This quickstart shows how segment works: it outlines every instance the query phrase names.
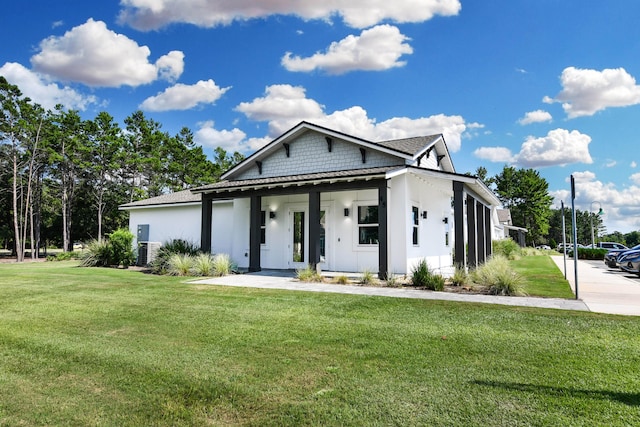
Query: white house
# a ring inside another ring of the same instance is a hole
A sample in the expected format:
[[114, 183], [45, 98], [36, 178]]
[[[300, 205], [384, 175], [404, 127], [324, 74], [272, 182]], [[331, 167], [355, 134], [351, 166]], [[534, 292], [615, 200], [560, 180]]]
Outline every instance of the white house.
[[302, 122], [223, 174], [220, 182], [192, 189], [190, 193], [182, 192], [121, 206], [131, 213], [130, 228], [137, 235], [140, 224], [148, 226], [149, 240], [164, 241], [173, 238], [199, 239], [202, 250], [229, 254], [238, 265], [251, 271], [266, 269], [296, 269], [310, 264], [323, 270], [351, 272], [373, 271], [383, 278], [389, 273], [406, 274], [420, 259], [426, 259], [431, 269], [450, 275], [456, 265], [473, 266], [483, 262], [491, 253], [491, 242], [499, 200], [477, 177], [456, 173], [442, 134], [378, 142], [369, 141], [306, 122]]

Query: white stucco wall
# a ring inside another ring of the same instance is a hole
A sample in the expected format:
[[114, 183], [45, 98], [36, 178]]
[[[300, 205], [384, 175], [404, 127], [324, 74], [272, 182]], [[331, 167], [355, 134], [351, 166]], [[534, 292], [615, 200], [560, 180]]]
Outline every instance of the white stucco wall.
[[134, 236], [134, 246], [137, 246], [137, 233], [138, 225], [149, 224], [149, 242], [157, 242], [164, 243], [172, 239], [183, 239], [193, 243], [199, 246], [200, 242], [201, 212], [201, 207], [200, 203], [161, 206], [128, 209], [130, 215], [129, 228]]

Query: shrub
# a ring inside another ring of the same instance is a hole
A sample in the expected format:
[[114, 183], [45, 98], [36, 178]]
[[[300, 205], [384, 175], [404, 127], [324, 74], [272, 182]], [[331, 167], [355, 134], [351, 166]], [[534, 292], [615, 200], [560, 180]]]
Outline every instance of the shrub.
[[228, 254], [217, 254], [212, 258], [213, 264], [213, 274], [217, 276], [222, 276], [231, 274], [233, 269], [233, 265]]
[[296, 276], [298, 280], [305, 282], [322, 282], [322, 276], [313, 268], [308, 264], [304, 269], [300, 269], [296, 270]]
[[454, 286], [463, 286], [469, 283], [469, 276], [464, 267], [457, 265], [454, 272], [453, 276], [451, 277], [451, 281]]
[[169, 258], [167, 272], [168, 270], [168, 274], [176, 276], [189, 276], [192, 268], [194, 264], [194, 259], [191, 255], [183, 254], [174, 254]]
[[48, 255], [46, 258], [47, 261], [65, 261], [73, 259], [81, 259], [82, 256], [83, 255], [77, 252], [61, 252], [55, 255]]
[[444, 290], [445, 279], [442, 275], [433, 273], [430, 269], [425, 259], [422, 259], [417, 265], [412, 268], [412, 273], [411, 282], [413, 286], [421, 287], [425, 287], [430, 290], [439, 291]]
[[365, 269], [362, 273], [360, 280], [360, 283], [364, 285], [371, 285], [375, 280], [374, 274], [369, 270]]
[[81, 256], [81, 266], [86, 267], [106, 267], [111, 266], [111, 248], [109, 240], [105, 239], [100, 242], [96, 240], [89, 242], [86, 249]]
[[157, 274], [166, 274], [169, 267], [169, 260], [173, 255], [177, 254], [195, 256], [199, 253], [199, 247], [188, 241], [181, 239], [173, 239], [164, 243], [158, 250], [154, 259], [150, 264], [152, 271]]
[[499, 240], [493, 241], [493, 253], [497, 255], [501, 255], [509, 260], [513, 260], [518, 259], [521, 253], [521, 249], [519, 245], [515, 241], [510, 238]]
[[487, 286], [491, 294], [498, 295], [525, 295], [522, 284], [522, 278], [510, 268], [509, 262], [504, 256], [498, 255], [494, 255], [485, 263], [474, 270], [471, 275], [473, 281], [477, 284]]
[[604, 260], [604, 257], [608, 251], [607, 249], [598, 248], [592, 249], [594, 248], [578, 248], [578, 259], [597, 260]]
[[126, 268], [135, 262], [135, 256], [132, 247], [134, 236], [128, 229], [122, 228], [115, 231], [109, 235], [108, 243], [110, 254], [110, 265], [120, 266], [121, 265]]

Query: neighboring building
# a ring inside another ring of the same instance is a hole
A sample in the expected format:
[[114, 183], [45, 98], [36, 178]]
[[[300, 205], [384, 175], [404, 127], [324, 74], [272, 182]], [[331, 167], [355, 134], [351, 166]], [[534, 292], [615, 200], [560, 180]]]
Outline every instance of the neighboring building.
[[502, 230], [502, 236], [499, 238], [511, 238], [515, 241], [522, 247], [526, 247], [525, 235], [528, 231], [526, 228], [514, 226], [511, 216], [510, 209], [496, 209], [499, 225]]
[[[384, 278], [388, 273], [407, 274], [420, 259], [425, 259], [433, 270], [449, 276], [457, 265], [473, 266], [483, 262], [491, 253], [491, 242], [499, 200], [478, 178], [456, 173], [442, 134], [379, 142], [372, 142], [309, 123], [302, 122], [264, 147], [224, 174], [220, 182], [192, 189], [193, 196], [201, 197], [198, 229], [202, 250], [228, 254], [241, 267], [253, 271], [264, 269], [296, 269], [310, 264], [324, 270], [354, 272], [369, 270]], [[150, 237], [164, 242], [171, 238], [194, 237], [194, 200], [184, 203], [165, 202], [154, 198], [120, 207], [131, 212], [130, 227], [135, 234], [139, 224], [149, 224]], [[157, 227], [160, 234], [151, 233]]]

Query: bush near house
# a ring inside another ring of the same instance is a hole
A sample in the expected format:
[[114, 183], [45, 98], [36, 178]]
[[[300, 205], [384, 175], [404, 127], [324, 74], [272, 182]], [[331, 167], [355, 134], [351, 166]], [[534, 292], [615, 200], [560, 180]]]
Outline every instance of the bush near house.
[[135, 260], [135, 256], [132, 249], [133, 235], [128, 229], [118, 229], [101, 241], [95, 240], [89, 243], [86, 251], [81, 254], [81, 266], [88, 267], [101, 267], [122, 266], [127, 269]]
[[521, 248], [514, 240], [510, 238], [498, 240], [493, 241], [493, 254], [500, 255], [504, 257], [509, 260], [514, 260], [521, 256]]
[[431, 271], [426, 260], [422, 259], [412, 269], [411, 280], [412, 286], [424, 287], [430, 290], [439, 291], [444, 290], [445, 281], [444, 277]]
[[158, 250], [155, 258], [150, 264], [153, 273], [158, 274], [166, 274], [169, 270], [169, 261], [173, 255], [183, 255], [196, 256], [199, 252], [199, 248], [196, 244], [183, 239], [171, 239], [163, 244]]

